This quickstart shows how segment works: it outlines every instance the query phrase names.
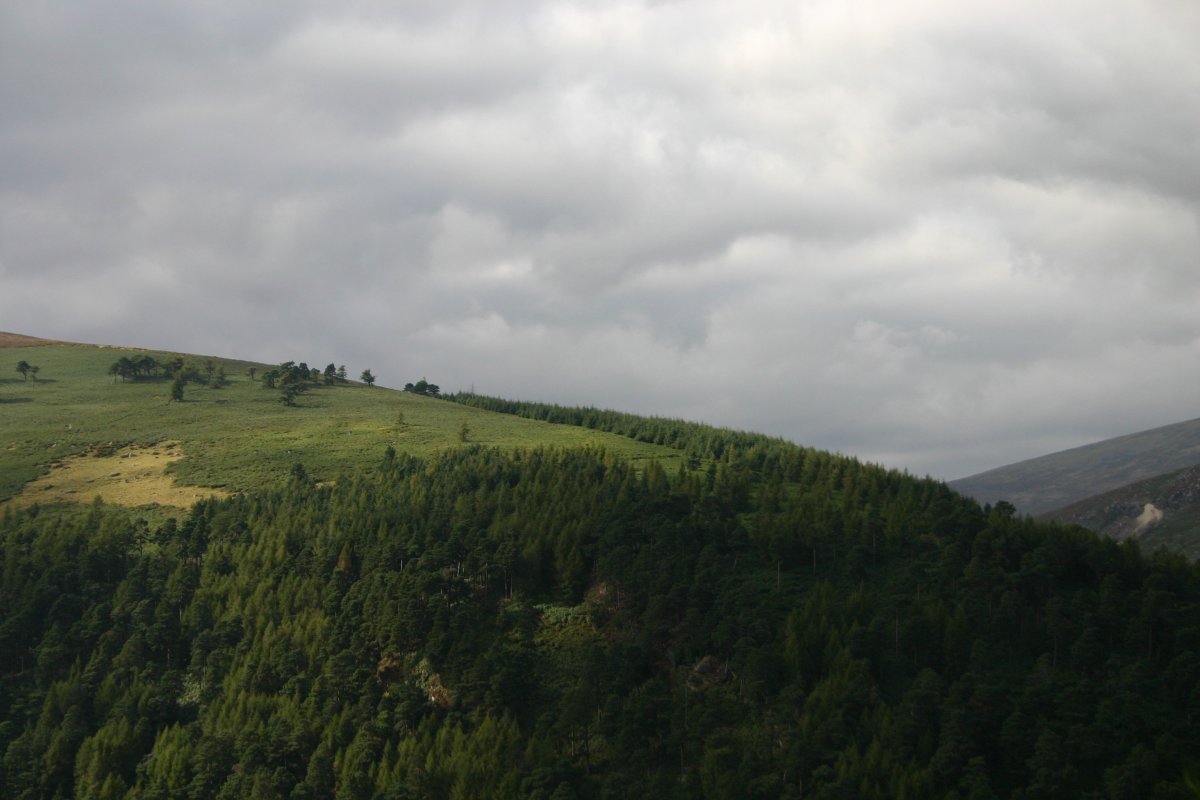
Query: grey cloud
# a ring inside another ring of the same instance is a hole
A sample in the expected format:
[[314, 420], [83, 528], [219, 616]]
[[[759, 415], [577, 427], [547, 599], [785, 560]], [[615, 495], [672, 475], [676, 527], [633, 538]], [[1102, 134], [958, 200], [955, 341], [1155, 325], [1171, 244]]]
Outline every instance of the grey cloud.
[[6, 5], [0, 20], [0, 327], [34, 334], [260, 358], [361, 361], [394, 386], [423, 374], [444, 386], [694, 418], [767, 432], [948, 478], [1045, 451], [1193, 416], [1200, 385], [1195, 309], [1200, 293], [1200, 124], [1190, 102], [1200, 90], [1200, 64], [1192, 40], [1199, 13], [1180, 4], [1013, 3], [992, 11], [945, 2], [882, 7], [864, 19], [837, 3], [625, 3], [363, 3], [340, 4]]

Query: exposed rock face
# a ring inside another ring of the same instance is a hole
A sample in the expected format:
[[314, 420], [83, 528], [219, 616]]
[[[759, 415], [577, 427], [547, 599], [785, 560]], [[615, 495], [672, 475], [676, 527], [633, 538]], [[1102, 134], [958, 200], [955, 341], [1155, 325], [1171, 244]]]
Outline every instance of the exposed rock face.
[[1078, 524], [1118, 540], [1130, 538], [1144, 539], [1146, 546], [1153, 547], [1163, 544], [1187, 553], [1200, 549], [1200, 464], [1125, 486], [1045, 514], [1040, 518]]
[[1165, 512], [1153, 503], [1122, 499], [1115, 500], [1084, 509], [1085, 502], [1046, 516], [1065, 521], [1079, 524], [1118, 540], [1140, 536], [1164, 519]]
[[1144, 504], [1142, 512], [1135, 521], [1136, 525], [1131, 535], [1138, 536], [1149, 527], [1162, 521], [1165, 513], [1150, 502]]

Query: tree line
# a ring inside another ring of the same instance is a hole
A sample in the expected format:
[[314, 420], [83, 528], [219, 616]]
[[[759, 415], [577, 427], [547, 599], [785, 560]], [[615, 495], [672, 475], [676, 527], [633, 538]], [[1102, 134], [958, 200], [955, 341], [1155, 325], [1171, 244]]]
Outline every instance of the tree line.
[[[332, 361], [322, 370], [315, 367], [310, 368], [306, 362], [287, 361], [263, 374], [262, 379], [265, 388], [280, 390], [280, 401], [289, 406], [294, 406], [296, 399], [311, 387], [321, 385], [329, 386], [349, 384], [345, 365], [336, 366]], [[370, 388], [374, 385], [376, 379], [369, 368], [363, 370], [359, 379]]]
[[122, 382], [157, 377], [161, 375], [170, 375], [180, 371], [184, 368], [184, 361], [180, 356], [165, 362], [160, 362], [154, 357], [149, 355], [133, 356], [123, 355], [110, 365], [108, 375], [113, 376], [114, 381], [118, 379]]
[[[178, 356], [161, 361], [150, 355], [131, 356], [125, 355], [113, 362], [108, 371], [115, 381], [123, 382], [167, 378], [171, 378], [170, 397], [173, 401], [183, 401], [187, 384], [192, 383], [216, 389], [226, 386], [229, 381], [224, 364], [209, 359], [199, 362]], [[261, 381], [264, 388], [279, 391], [281, 403], [295, 407], [297, 399], [312, 387], [320, 385], [331, 386], [349, 383], [345, 365], [328, 364], [323, 371], [304, 362], [286, 361], [262, 373]], [[364, 369], [359, 379], [369, 387], [373, 386], [376, 380], [370, 369]], [[257, 367], [251, 365], [246, 372], [251, 381], [259, 379]], [[36, 377], [36, 366], [32, 370]]]
[[690, 467], [697, 468], [701, 463], [735, 459], [756, 470], [771, 469], [776, 465], [792, 461], [807, 449], [778, 437], [724, 428], [673, 418], [646, 416], [592, 407], [573, 407], [547, 403], [503, 399], [469, 392], [459, 392], [445, 396], [449, 400], [480, 409], [538, 420], [599, 430], [627, 437], [638, 441], [665, 446], [684, 451], [688, 456]]

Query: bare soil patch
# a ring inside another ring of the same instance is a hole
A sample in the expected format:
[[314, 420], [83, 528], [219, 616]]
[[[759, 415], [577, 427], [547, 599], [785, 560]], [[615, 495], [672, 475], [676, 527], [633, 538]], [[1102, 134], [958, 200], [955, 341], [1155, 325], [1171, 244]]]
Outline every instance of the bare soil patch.
[[177, 484], [166, 472], [167, 465], [183, 457], [178, 444], [165, 442], [148, 448], [128, 447], [117, 450], [104, 450], [66, 458], [47, 474], [26, 484], [20, 493], [7, 502], [19, 507], [40, 503], [61, 502], [89, 502], [98, 494], [105, 502], [134, 506], [154, 504], [186, 508], [201, 499], [212, 496], [228, 497], [228, 492], [218, 489]]

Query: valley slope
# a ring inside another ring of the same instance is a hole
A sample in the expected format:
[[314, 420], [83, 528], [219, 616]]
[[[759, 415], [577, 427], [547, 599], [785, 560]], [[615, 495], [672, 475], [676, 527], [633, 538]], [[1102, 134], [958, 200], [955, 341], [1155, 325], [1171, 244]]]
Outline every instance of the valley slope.
[[1023, 514], [1042, 514], [1129, 484], [1200, 464], [1200, 418], [1118, 437], [1000, 467], [949, 482], [952, 488], [983, 503], [1010, 502]]
[[1078, 524], [1115, 539], [1136, 538], [1146, 552], [1161, 546], [1183, 553], [1193, 559], [1200, 558], [1200, 466], [1193, 466], [1129, 484], [1041, 515], [1042, 519]]

